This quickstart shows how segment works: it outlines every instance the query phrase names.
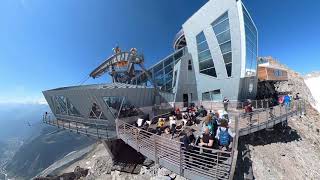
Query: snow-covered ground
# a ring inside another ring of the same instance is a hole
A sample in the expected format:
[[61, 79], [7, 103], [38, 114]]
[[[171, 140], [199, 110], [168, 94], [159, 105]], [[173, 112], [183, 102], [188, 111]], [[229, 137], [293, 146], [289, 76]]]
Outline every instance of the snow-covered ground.
[[312, 94], [312, 95], [316, 101], [315, 107], [318, 111], [319, 113], [320, 111], [320, 74], [316, 73], [318, 74], [310, 74], [306, 75], [305, 80], [306, 85], [307, 85], [310, 90]]

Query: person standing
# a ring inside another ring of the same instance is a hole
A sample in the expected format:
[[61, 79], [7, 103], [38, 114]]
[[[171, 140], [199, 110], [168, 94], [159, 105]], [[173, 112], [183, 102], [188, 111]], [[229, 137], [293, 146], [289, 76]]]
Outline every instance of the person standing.
[[248, 123], [251, 127], [252, 123], [253, 110], [251, 102], [246, 106], [245, 107], [245, 111], [246, 115], [249, 119], [248, 118]]
[[228, 107], [228, 105], [229, 101], [225, 96], [223, 100], [224, 109], [227, 113]]

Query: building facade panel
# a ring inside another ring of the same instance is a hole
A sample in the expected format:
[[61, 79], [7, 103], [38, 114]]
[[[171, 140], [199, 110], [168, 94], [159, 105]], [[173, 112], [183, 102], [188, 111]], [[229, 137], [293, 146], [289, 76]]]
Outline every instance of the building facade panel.
[[[242, 5], [241, 1], [225, 0], [217, 0], [215, 1], [209, 1], [189, 19], [183, 24], [183, 29], [186, 38], [188, 50], [193, 58], [193, 62], [195, 65], [195, 71], [197, 83], [198, 99], [202, 100], [202, 93], [211, 92], [221, 92], [221, 97], [226, 97], [230, 99], [238, 99], [239, 92], [240, 78], [243, 60], [241, 55], [242, 49], [246, 47], [241, 44], [241, 32], [240, 28], [241, 24], [240, 20], [238, 6]], [[212, 77], [201, 74], [198, 67], [199, 62], [197, 49], [198, 45], [197, 41], [195, 37], [203, 31], [204, 32], [212, 57], [216, 71], [217, 77]]]

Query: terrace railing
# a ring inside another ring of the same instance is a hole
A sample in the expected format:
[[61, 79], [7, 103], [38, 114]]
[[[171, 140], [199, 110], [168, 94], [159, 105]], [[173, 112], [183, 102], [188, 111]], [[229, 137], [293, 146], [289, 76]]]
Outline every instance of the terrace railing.
[[[266, 128], [271, 128], [277, 124], [286, 122], [291, 116], [298, 115], [302, 115], [305, 111], [305, 100], [292, 101], [289, 106], [281, 105], [260, 109], [256, 109], [251, 113], [238, 112], [230, 115], [231, 122], [230, 129], [236, 134], [231, 145], [232, 147], [230, 152], [223, 151], [201, 147], [195, 145], [191, 150], [186, 149], [182, 143], [174, 139], [157, 135], [134, 126], [123, 119], [115, 119], [115, 126], [107, 126], [107, 124], [100, 124], [94, 123], [72, 121], [68, 119], [55, 119], [52, 114], [44, 114], [43, 121], [48, 124], [56, 126], [59, 128], [66, 129], [77, 133], [104, 139], [120, 138], [129, 145], [145, 156], [151, 159], [157, 163], [176, 173], [189, 179], [232, 179], [234, 174], [237, 157], [238, 137], [253, 133]], [[155, 119], [161, 116], [157, 115], [152, 119]], [[164, 117], [168, 114], [162, 114]]]
[[156, 162], [157, 164], [161, 165], [174, 172], [189, 179], [229, 179], [232, 170], [232, 166], [235, 162], [233, 161], [234, 151], [237, 147], [237, 136], [234, 141], [232, 151], [230, 152], [206, 148], [194, 145], [191, 150], [186, 149], [182, 143], [176, 140], [157, 135], [139, 128], [117, 119], [117, 131], [118, 137], [142, 154]]
[[49, 113], [43, 115], [42, 119], [43, 123], [58, 127], [59, 129], [70, 130], [70, 132], [74, 132], [88, 136], [94, 137], [94, 138], [110, 140], [115, 139], [117, 138], [116, 133], [116, 127], [111, 125], [104, 124], [91, 122], [92, 123], [86, 122], [82, 122], [74, 121], [67, 119], [56, 119], [53, 114]]

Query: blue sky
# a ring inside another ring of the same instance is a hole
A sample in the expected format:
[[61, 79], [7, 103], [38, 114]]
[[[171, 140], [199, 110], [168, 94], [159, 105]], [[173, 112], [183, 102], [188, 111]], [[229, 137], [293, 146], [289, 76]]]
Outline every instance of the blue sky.
[[[41, 91], [48, 89], [64, 86], [76, 85], [86, 78], [91, 71], [112, 53], [111, 49], [118, 43], [123, 50], [135, 47], [144, 53], [148, 66], [172, 52], [172, 41], [174, 36], [179, 30], [184, 22], [208, 0], [163, 0], [159, 1], [147, 0], [47, 0], [0, 0], [0, 102], [36, 102], [42, 99]], [[316, 42], [320, 42], [320, 21], [316, 18], [320, 17], [320, 1], [306, 0], [302, 1], [294, 0], [270, 0], [266, 1], [258, 0], [246, 0], [245, 3], [255, 22], [259, 31], [259, 56], [271, 55], [279, 59], [293, 69], [304, 74], [311, 71], [320, 70], [320, 45]], [[100, 79], [87, 81], [87, 83], [99, 83], [109, 80], [105, 75]]]

